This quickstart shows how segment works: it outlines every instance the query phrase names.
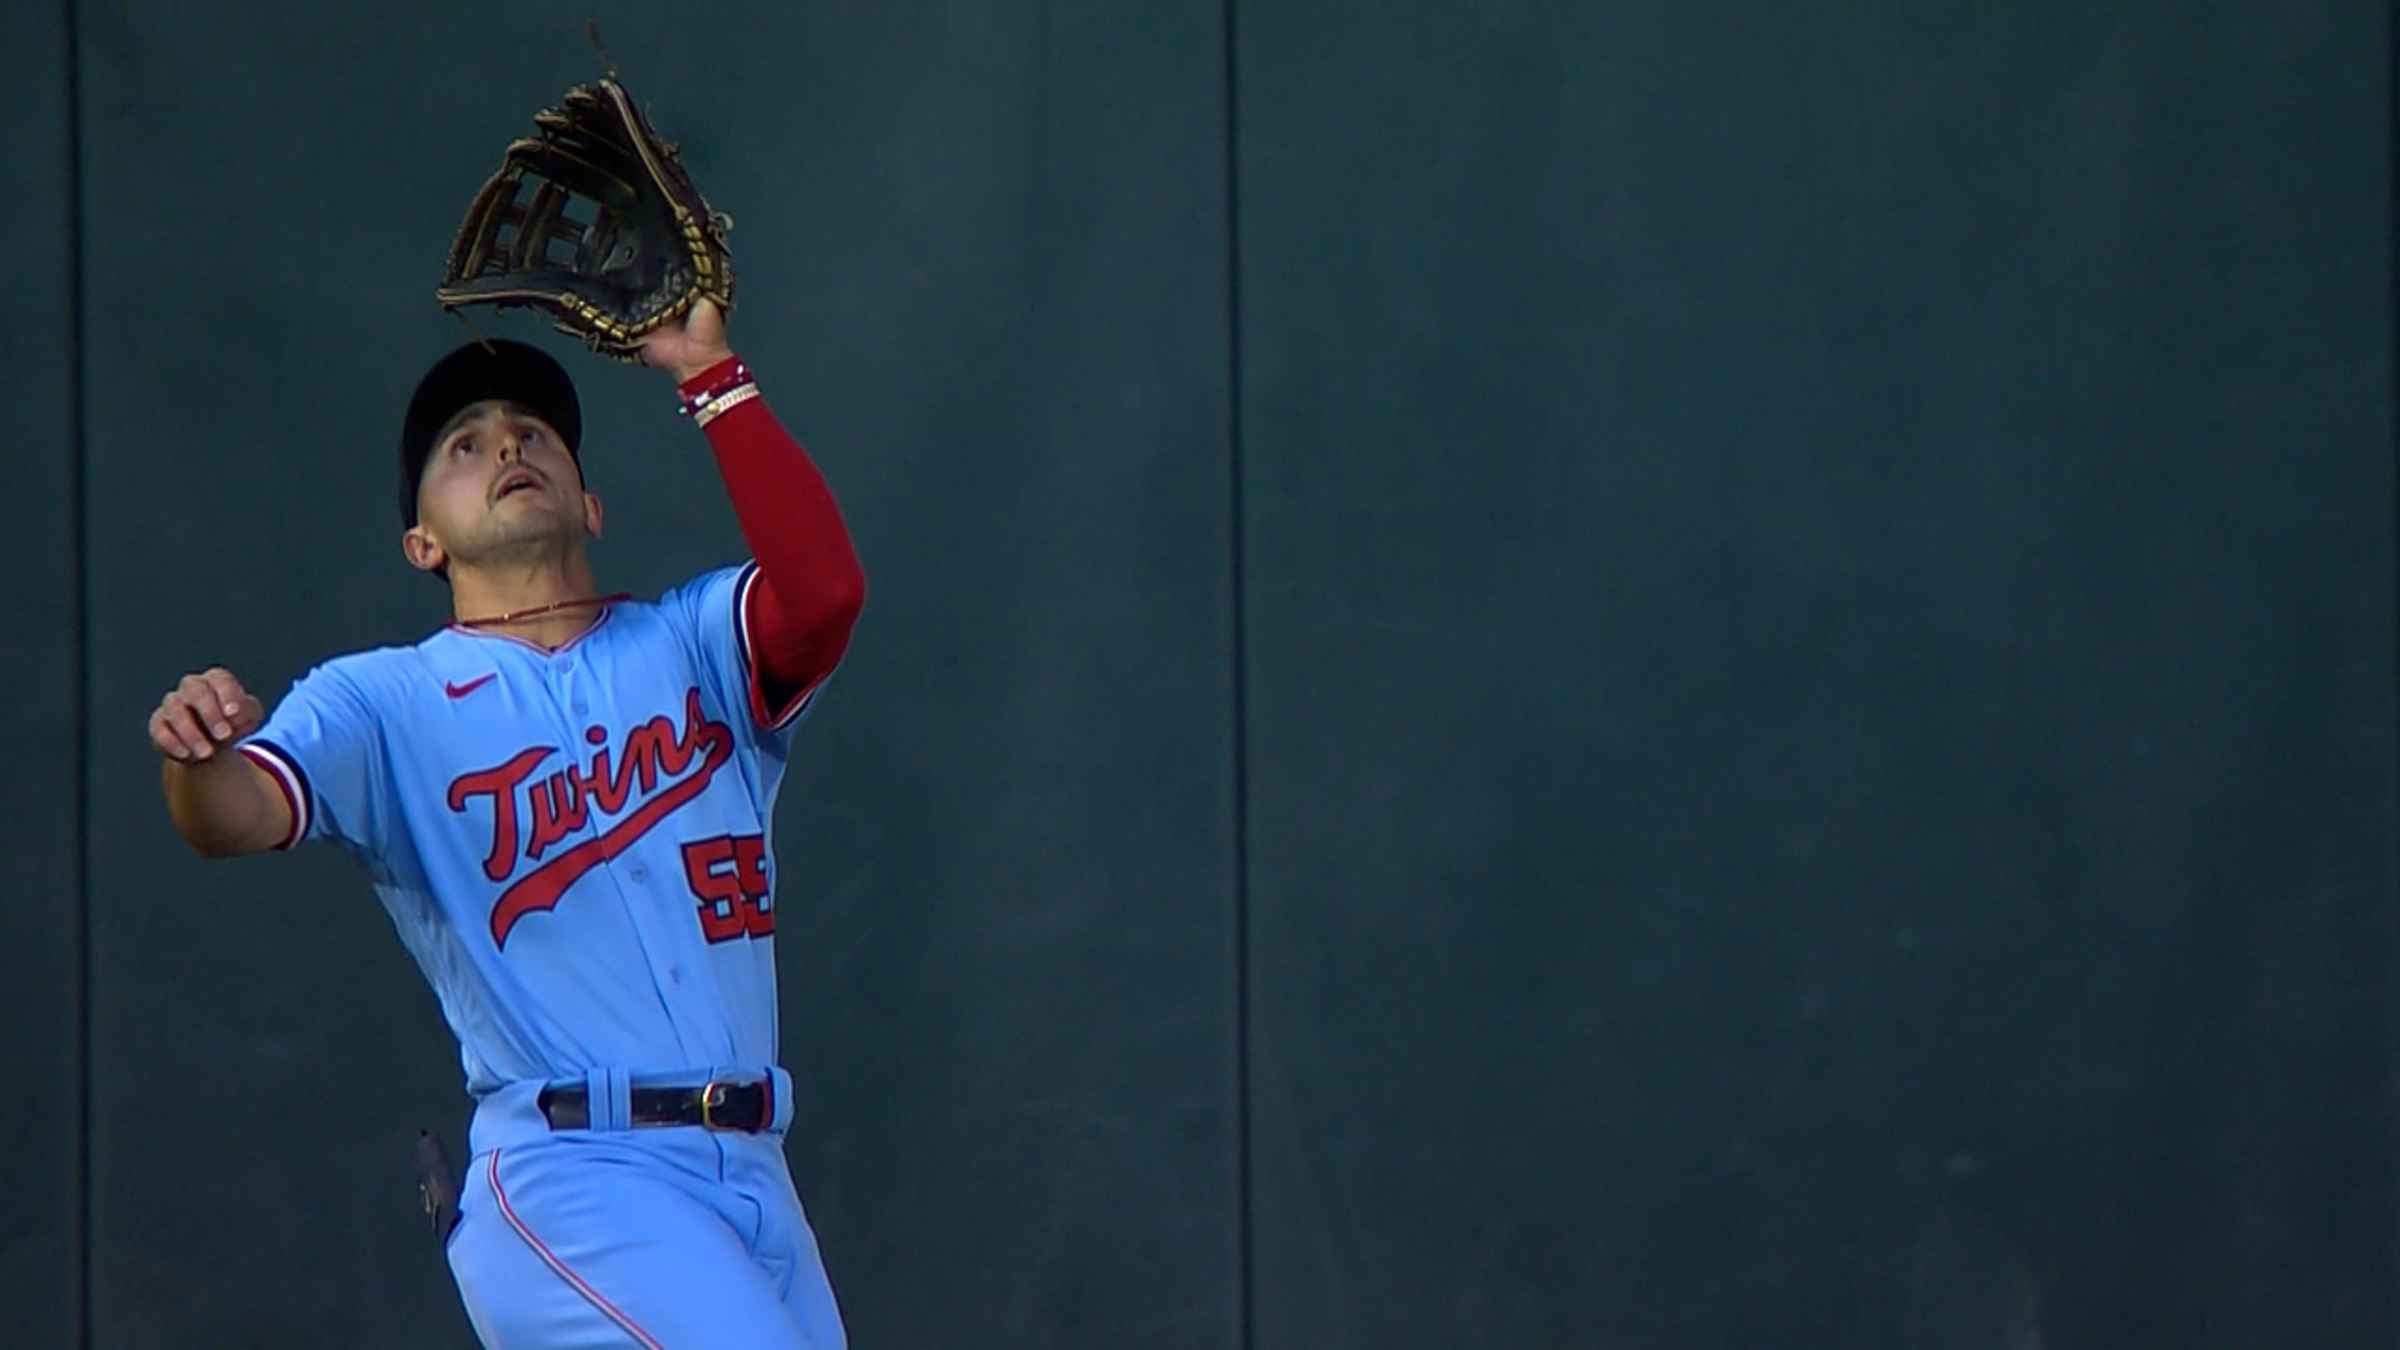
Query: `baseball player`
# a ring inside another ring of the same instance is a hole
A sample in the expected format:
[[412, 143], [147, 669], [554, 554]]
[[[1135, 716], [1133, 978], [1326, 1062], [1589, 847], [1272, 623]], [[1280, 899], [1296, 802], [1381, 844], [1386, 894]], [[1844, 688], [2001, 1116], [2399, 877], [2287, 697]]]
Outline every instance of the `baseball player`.
[[728, 347], [721, 309], [704, 298], [641, 342], [640, 358], [677, 379], [685, 410], [704, 429], [754, 561], [702, 575], [648, 603], [599, 591], [586, 551], [604, 516], [581, 471], [581, 407], [565, 370], [532, 346], [470, 343], [433, 365], [409, 401], [399, 445], [401, 548], [411, 566], [447, 579], [456, 621], [416, 643], [335, 657], [300, 678], [272, 714], [223, 668], [184, 676], [149, 718], [172, 822], [194, 849], [212, 858], [332, 840], [362, 863], [458, 1038], [473, 1109], [470, 1162], [447, 1255], [474, 1330], [489, 1347], [624, 1346], [841, 1347], [845, 1333], [781, 1149], [794, 1089], [777, 1059], [775, 799], [796, 726], [844, 652], [864, 597], [864, 577], [831, 493]]

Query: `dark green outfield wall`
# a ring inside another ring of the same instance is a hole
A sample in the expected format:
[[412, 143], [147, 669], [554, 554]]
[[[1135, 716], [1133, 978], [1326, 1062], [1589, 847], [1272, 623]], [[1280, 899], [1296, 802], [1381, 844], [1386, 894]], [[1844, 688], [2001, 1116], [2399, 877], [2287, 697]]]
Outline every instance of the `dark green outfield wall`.
[[76, 418], [74, 149], [67, 10], [54, 6], [0, 8], [0, 46], [16, 54], [0, 134], [14, 201], [0, 216], [0, 254], [14, 260], [9, 321], [0, 325], [0, 361], [14, 394], [0, 408], [0, 432], [20, 509], [11, 513], [11, 535], [18, 562], [9, 594], [4, 655], [20, 711], [9, 722], [15, 771], [0, 779], [0, 818], [10, 823], [0, 883], [0, 1019], [10, 1040], [16, 1089], [0, 1094], [0, 1136], [10, 1157], [4, 1212], [15, 1217], [0, 1241], [0, 1316], [30, 1345], [72, 1345], [78, 1333], [75, 1279], [87, 1249], [78, 1211], [81, 1188], [79, 913], [83, 906], [78, 775], [82, 670], [77, 623], [81, 582], [73, 566], [78, 539]]
[[[1, 1304], [27, 1345], [420, 1347], [472, 1342], [413, 1210], [405, 1149], [421, 1124], [462, 1133], [456, 1050], [363, 882], [333, 852], [203, 865], [167, 829], [141, 719], [180, 672], [221, 661], [270, 694], [327, 654], [421, 634], [445, 597], [396, 558], [387, 443], [414, 375], [461, 336], [428, 295], [462, 204], [534, 107], [591, 73], [586, 14], [737, 229], [739, 343], [844, 500], [873, 584], [851, 662], [802, 737], [780, 810], [786, 1062], [804, 1087], [790, 1154], [859, 1347], [2386, 1347], [2394, 1342], [2395, 671], [2391, 32], [2372, 4], [1791, 6], [1706, 4], [812, 6], [709, 18], [623, 5], [364, 13], [68, 0], [8, 12], [16, 320], [5, 331], [22, 571], [11, 605], [22, 725], [0, 969], [20, 1082], [0, 1116], [15, 1162]], [[606, 581], [652, 592], [741, 551], [708, 461], [659, 378], [560, 345], [584, 385]]]
[[1245, 6], [1240, 12], [1244, 491], [1258, 1345], [2143, 1346], [2388, 1345], [2392, 1341], [2393, 476], [2386, 33], [2375, 6], [2072, 5], [1782, 7], [1658, 2], [1595, 6]]

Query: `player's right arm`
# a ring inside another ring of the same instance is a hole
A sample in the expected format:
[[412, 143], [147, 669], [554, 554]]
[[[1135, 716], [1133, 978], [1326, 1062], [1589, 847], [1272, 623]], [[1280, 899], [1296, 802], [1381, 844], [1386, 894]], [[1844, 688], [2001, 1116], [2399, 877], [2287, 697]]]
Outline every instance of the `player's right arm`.
[[188, 844], [203, 857], [223, 857], [267, 851], [286, 840], [292, 827], [292, 807], [274, 778], [247, 755], [237, 751], [234, 743], [263, 724], [264, 708], [228, 670], [214, 668], [183, 677], [148, 718], [149, 737], [162, 754], [162, 787], [171, 821]]

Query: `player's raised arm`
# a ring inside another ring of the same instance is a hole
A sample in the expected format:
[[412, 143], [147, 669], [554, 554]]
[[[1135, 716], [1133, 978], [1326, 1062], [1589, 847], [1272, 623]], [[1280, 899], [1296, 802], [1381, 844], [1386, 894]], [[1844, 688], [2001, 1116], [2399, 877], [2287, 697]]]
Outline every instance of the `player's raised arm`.
[[759, 566], [760, 584], [754, 592], [750, 623], [758, 672], [772, 707], [807, 690], [832, 670], [845, 650], [865, 599], [865, 575], [831, 491], [814, 464], [767, 407], [745, 366], [735, 358], [727, 342], [723, 315], [711, 300], [700, 298], [680, 325], [666, 325], [646, 338], [642, 352], [643, 362], [665, 370], [676, 380], [687, 408], [708, 436], [741, 528]]
[[235, 750], [235, 743], [264, 722], [264, 707], [229, 671], [215, 668], [183, 677], [148, 718], [148, 736], [162, 755], [162, 787], [171, 821], [188, 844], [203, 857], [233, 856], [270, 850], [287, 837], [292, 821], [289, 804], [266, 771]]

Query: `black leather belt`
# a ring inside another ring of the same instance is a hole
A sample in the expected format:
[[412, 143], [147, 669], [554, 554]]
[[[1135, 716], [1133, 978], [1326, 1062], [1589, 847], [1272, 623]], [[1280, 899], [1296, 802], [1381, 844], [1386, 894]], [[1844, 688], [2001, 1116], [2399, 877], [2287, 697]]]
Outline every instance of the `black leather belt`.
[[[773, 1122], [772, 1084], [766, 1081], [735, 1083], [720, 1080], [697, 1088], [631, 1088], [629, 1124], [638, 1127], [699, 1126], [715, 1130], [754, 1133], [766, 1130]], [[553, 1129], [587, 1129], [591, 1121], [586, 1089], [553, 1087], [542, 1090], [536, 1102]]]

